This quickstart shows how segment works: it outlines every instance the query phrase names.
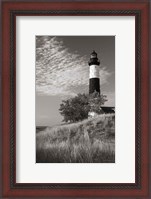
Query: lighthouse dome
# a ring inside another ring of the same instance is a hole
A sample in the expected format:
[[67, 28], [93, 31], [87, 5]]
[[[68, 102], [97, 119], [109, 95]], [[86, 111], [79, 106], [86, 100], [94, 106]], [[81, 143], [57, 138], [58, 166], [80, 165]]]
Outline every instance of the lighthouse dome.
[[96, 64], [94, 65], [100, 65], [100, 62], [97, 57], [97, 53], [93, 50], [92, 54], [91, 52], [89, 63], [88, 61], [89, 66], [92, 65]]
[[97, 54], [93, 49], [93, 52], [92, 52], [90, 57], [93, 58], [97, 58]]

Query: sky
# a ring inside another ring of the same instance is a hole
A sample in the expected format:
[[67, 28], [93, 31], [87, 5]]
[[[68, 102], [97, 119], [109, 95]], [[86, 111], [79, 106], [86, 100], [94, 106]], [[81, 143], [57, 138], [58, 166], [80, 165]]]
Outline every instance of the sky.
[[79, 93], [88, 93], [89, 83], [89, 67], [88, 62], [91, 54], [94, 49], [97, 52], [100, 63], [100, 87], [101, 93], [107, 95], [108, 100], [103, 106], [115, 106], [115, 36], [36, 36], [36, 126], [53, 126], [61, 123], [63, 119], [58, 110], [60, 106], [62, 100], [70, 98], [75, 96]]

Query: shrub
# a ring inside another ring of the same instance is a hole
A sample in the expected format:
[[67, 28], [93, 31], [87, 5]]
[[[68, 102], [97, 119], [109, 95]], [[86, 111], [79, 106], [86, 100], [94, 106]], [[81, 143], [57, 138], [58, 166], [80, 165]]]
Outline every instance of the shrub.
[[83, 94], [79, 94], [76, 96], [67, 100], [63, 100], [61, 104], [60, 105], [60, 110], [59, 108], [60, 113], [64, 118], [64, 120], [62, 121], [69, 122], [74, 122], [81, 121], [87, 118], [88, 118], [88, 113], [91, 111], [95, 111], [93, 112], [100, 113], [101, 111], [100, 106], [107, 100], [105, 95], [100, 95], [99, 93], [95, 92], [93, 94], [89, 95]]

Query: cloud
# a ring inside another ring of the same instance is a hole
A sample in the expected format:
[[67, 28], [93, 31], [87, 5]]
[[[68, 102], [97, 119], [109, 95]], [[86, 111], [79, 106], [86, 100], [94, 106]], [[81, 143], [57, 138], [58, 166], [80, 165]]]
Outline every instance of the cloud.
[[[83, 91], [87, 90], [89, 81], [89, 70], [88, 61], [86, 56], [81, 56], [76, 52], [72, 52], [59, 37], [37, 36], [36, 39], [36, 91], [38, 95], [45, 95], [56, 96], [54, 95], [63, 96], [75, 96], [79, 91], [81, 87]], [[100, 72], [100, 84], [104, 84], [107, 80], [110, 74], [105, 67], [101, 67]]]

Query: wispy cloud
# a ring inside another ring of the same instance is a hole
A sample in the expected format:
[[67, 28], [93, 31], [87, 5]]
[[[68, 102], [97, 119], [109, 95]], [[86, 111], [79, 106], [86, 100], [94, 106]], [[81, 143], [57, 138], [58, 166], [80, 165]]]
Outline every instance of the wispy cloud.
[[[36, 51], [36, 91], [38, 95], [57, 95], [65, 97], [66, 96], [75, 96], [79, 91], [80, 86], [83, 91], [87, 89], [89, 81], [89, 67], [87, 63], [88, 61], [86, 56], [81, 56], [76, 52], [72, 53], [71, 51], [60, 38], [56, 37], [42, 36], [36, 36], [36, 43], [37, 46]], [[106, 82], [110, 74], [105, 67], [100, 67], [100, 83], [103, 84]]]

